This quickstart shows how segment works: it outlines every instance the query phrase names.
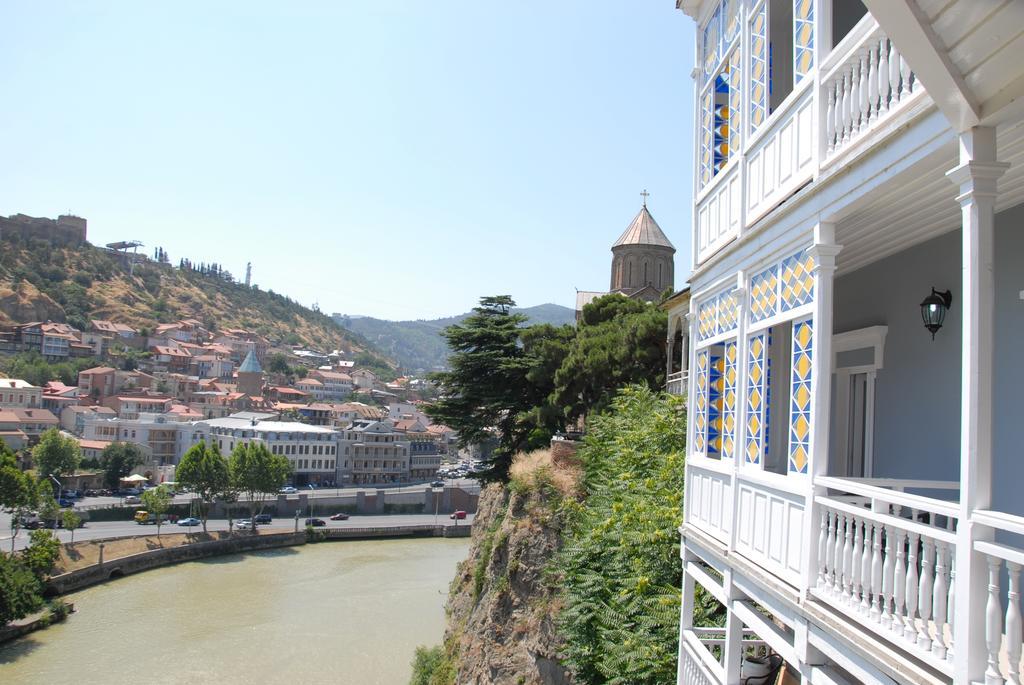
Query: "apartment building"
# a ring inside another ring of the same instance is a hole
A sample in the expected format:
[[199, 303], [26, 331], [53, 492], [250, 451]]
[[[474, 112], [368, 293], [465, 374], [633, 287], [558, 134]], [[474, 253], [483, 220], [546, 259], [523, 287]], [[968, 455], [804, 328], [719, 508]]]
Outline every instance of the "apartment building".
[[[688, 425], [684, 521], [681, 530], [683, 581], [678, 683], [743, 683], [751, 654], [769, 652], [773, 662], [804, 683], [1018, 683], [1021, 669], [1020, 571], [1024, 562], [1024, 506], [1015, 396], [1024, 379], [1021, 276], [1024, 271], [1024, 61], [1024, 3], [968, 0], [677, 0], [697, 26], [694, 84], [696, 111], [691, 297], [670, 307], [668, 332], [687, 383]], [[698, 585], [727, 612], [725, 629], [695, 623], [694, 600]]]
[[42, 388], [33, 386], [22, 379], [0, 379], [0, 409], [7, 408], [36, 408], [42, 406]]
[[396, 431], [392, 423], [386, 420], [370, 420], [358, 419], [341, 431], [339, 442], [339, 482], [350, 482], [354, 484], [382, 484], [406, 482], [410, 479], [409, 444], [402, 434]]

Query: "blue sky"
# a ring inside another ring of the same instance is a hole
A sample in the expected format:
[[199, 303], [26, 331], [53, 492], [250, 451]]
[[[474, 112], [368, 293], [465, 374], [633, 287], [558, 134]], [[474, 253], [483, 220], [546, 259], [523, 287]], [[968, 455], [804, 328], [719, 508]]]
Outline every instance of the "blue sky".
[[251, 260], [256, 283], [325, 310], [392, 318], [429, 318], [466, 311], [482, 295], [510, 293], [522, 306], [550, 302], [573, 306], [575, 289], [607, 289], [611, 245], [638, 210], [644, 187], [654, 216], [677, 248], [677, 287], [688, 272], [691, 192], [693, 24], [667, 0], [438, 0], [378, 0], [278, 3], [246, 2], [9, 2], [0, 7], [0, 94], [0, 214], [56, 215], [69, 210], [88, 219], [93, 244], [133, 238], [167, 250], [172, 260], [217, 261], [239, 276]]

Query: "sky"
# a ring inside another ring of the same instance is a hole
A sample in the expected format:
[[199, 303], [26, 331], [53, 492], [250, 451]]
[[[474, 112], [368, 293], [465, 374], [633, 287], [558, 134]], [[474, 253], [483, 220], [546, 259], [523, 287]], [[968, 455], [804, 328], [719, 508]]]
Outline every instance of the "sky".
[[0, 94], [0, 213], [53, 217], [68, 211], [88, 219], [90, 243], [140, 240], [149, 254], [160, 245], [171, 258], [220, 263], [239, 278], [251, 261], [254, 283], [325, 311], [393, 319], [433, 318], [467, 311], [484, 295], [509, 294], [523, 307], [549, 302], [574, 307], [575, 291], [608, 289], [612, 244], [640, 209], [642, 189], [650, 192], [648, 207], [676, 248], [676, 287], [683, 285], [690, 266], [693, 24], [670, 0], [351, 0], [292, 2], [237, 1], [152, 3], [77, 0], [0, 4]]

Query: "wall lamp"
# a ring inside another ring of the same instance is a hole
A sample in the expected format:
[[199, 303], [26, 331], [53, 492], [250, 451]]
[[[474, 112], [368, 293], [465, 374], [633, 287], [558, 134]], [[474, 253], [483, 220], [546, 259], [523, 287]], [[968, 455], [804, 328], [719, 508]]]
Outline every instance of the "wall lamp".
[[949, 290], [942, 292], [938, 291], [933, 287], [930, 295], [923, 300], [920, 305], [923, 322], [926, 329], [930, 331], [933, 340], [937, 331], [942, 327], [946, 314], [952, 303], [952, 295]]

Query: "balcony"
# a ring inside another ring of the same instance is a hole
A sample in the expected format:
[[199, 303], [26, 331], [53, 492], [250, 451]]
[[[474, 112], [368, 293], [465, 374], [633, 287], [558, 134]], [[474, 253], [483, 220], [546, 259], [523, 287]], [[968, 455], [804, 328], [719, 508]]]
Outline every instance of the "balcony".
[[687, 393], [688, 373], [684, 371], [672, 373], [668, 375], [665, 388], [668, 393], [681, 396], [685, 396]]

